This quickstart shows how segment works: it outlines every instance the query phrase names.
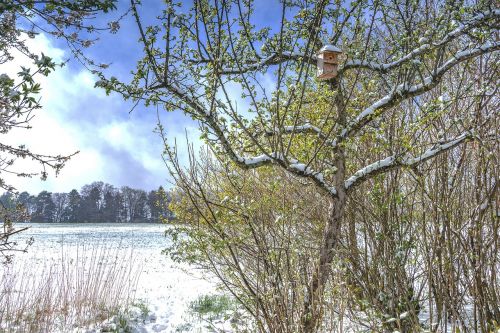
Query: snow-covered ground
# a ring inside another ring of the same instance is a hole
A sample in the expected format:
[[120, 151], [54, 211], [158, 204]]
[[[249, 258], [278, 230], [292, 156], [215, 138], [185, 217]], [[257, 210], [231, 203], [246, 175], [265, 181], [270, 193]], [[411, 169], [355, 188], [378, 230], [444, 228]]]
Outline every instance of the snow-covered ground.
[[[31, 224], [32, 227], [17, 239], [20, 244], [32, 236], [35, 242], [29, 248], [28, 253], [16, 254], [16, 262], [32, 263], [34, 265], [61, 258], [61, 250], [69, 255], [79, 247], [83, 246], [90, 248], [103, 245], [114, 247], [119, 247], [125, 251], [133, 250], [133, 254], [141, 268], [141, 273], [137, 286], [135, 297], [135, 303], [140, 305], [133, 308], [128, 312], [131, 317], [130, 323], [134, 332], [155, 332], [198, 331], [201, 324], [196, 322], [187, 310], [190, 303], [200, 296], [213, 293], [215, 289], [214, 285], [201, 278], [200, 272], [193, 271], [193, 269], [174, 262], [160, 252], [168, 245], [169, 241], [163, 234], [167, 226], [155, 224]], [[114, 328], [115, 318], [109, 322], [109, 330]], [[148, 314], [140, 313], [143, 309], [147, 309]], [[91, 331], [102, 331], [99, 329]]]
[[[34, 275], [43, 276], [43, 274], [38, 274], [37, 267], [42, 267], [61, 260], [62, 253], [67, 257], [73, 256], [83, 248], [90, 249], [105, 247], [114, 249], [119, 248], [121, 253], [132, 253], [141, 272], [135, 292], [135, 301], [126, 309], [126, 313], [114, 316], [98, 323], [98, 325], [89, 329], [75, 329], [72, 333], [128, 332], [134, 333], [161, 332], [206, 332], [205, 323], [189, 311], [189, 304], [203, 295], [219, 294], [215, 287], [215, 281], [210, 282], [201, 278], [201, 273], [190, 267], [174, 262], [167, 256], [161, 253], [168, 245], [170, 241], [163, 233], [168, 226], [155, 224], [103, 224], [31, 224], [31, 228], [16, 238], [20, 246], [31, 236], [34, 240], [27, 253], [17, 253], [15, 259], [15, 264], [27, 267], [32, 270]], [[363, 330], [344, 318], [344, 332], [358, 332]], [[225, 332], [230, 332], [230, 321], [226, 318], [224, 322], [216, 322], [217, 328], [223, 328]], [[420, 315], [421, 323], [427, 322], [429, 318], [428, 309], [424, 308]], [[444, 331], [452, 333], [454, 327], [450, 324]], [[124, 321], [128, 329], [124, 330]], [[400, 319], [407, 315], [402, 313]], [[360, 319], [365, 316], [361, 312]], [[109, 251], [110, 255], [117, 252]]]

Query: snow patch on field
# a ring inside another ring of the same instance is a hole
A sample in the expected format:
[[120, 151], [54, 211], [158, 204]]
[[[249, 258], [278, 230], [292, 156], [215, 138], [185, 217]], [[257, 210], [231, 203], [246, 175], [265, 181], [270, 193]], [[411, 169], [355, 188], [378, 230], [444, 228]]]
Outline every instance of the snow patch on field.
[[123, 314], [108, 319], [95, 327], [83, 329], [74, 329], [74, 332], [93, 332], [118, 331], [126, 323], [132, 332], [176, 332], [180, 327], [182, 332], [189, 332], [201, 328], [203, 323], [196, 323], [188, 312], [189, 304], [202, 295], [215, 291], [215, 285], [202, 278], [201, 273], [187, 266], [174, 262], [161, 252], [171, 241], [164, 236], [164, 231], [169, 226], [154, 224], [133, 225], [119, 224], [33, 224], [31, 228], [16, 240], [21, 243], [33, 236], [34, 242], [27, 253], [16, 254], [15, 259], [16, 264], [26, 264], [35, 266], [57, 262], [61, 256], [61, 250], [66, 255], [74, 255], [76, 250], [81, 246], [90, 247], [97, 246], [118, 247], [124, 251], [132, 251], [137, 263], [142, 268], [135, 292], [135, 300], [132, 307], [125, 309]]

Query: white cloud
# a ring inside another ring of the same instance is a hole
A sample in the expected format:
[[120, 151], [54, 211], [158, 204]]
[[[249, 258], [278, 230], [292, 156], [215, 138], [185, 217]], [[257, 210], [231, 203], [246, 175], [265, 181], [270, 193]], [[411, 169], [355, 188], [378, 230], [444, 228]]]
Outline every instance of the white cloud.
[[[94, 89], [94, 79], [88, 71], [81, 69], [76, 71], [66, 66], [58, 69], [47, 77], [39, 80], [42, 87], [41, 93], [43, 109], [36, 111], [36, 116], [31, 122], [32, 130], [15, 129], [1, 138], [3, 143], [15, 145], [24, 144], [35, 152], [46, 154], [70, 154], [79, 150], [78, 154], [69, 161], [58, 177], [50, 173], [47, 181], [43, 182], [37, 178], [30, 179], [17, 177], [3, 173], [2, 177], [19, 189], [35, 193], [45, 189], [53, 192], [70, 190], [97, 180], [102, 180], [120, 185], [134, 185], [138, 187], [150, 188], [165, 182], [165, 168], [162, 164], [160, 156], [161, 150], [160, 140], [152, 131], [154, 124], [129, 115], [126, 111], [128, 106], [115, 96], [106, 96], [102, 90]], [[29, 41], [30, 48], [35, 52], [42, 52], [57, 61], [62, 61], [66, 55], [64, 50], [57, 48], [42, 34]], [[27, 59], [18, 54], [8, 66], [0, 67], [0, 74], [5, 72], [13, 77], [22, 63], [26, 67]], [[39, 171], [41, 167], [28, 160], [17, 160], [15, 166], [16, 170], [31, 171]], [[136, 171], [127, 174], [133, 163]], [[122, 165], [121, 160], [125, 160], [127, 165]]]

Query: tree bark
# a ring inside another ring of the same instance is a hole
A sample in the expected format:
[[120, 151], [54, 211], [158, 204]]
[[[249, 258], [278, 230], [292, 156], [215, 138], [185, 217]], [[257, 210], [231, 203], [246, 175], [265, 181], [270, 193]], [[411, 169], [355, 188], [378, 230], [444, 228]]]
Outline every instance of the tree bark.
[[334, 252], [338, 245], [343, 215], [345, 210], [345, 192], [331, 201], [328, 223], [324, 232], [319, 261], [318, 265], [311, 278], [309, 286], [308, 296], [304, 303], [304, 308], [302, 322], [302, 333], [313, 333], [317, 331], [322, 315], [322, 298], [324, 287], [330, 276], [331, 270], [331, 265], [334, 256]]
[[[345, 178], [345, 152], [342, 144], [336, 148], [335, 155], [335, 162], [336, 172], [334, 177], [334, 181], [337, 192], [332, 198], [330, 204], [327, 224], [324, 231], [319, 256], [318, 264], [311, 277], [308, 288], [307, 296], [304, 302], [302, 320], [301, 324], [303, 333], [313, 333], [318, 330], [322, 317], [322, 304], [324, 287], [331, 274], [331, 264], [333, 260], [335, 250], [339, 244], [342, 222], [345, 211], [346, 198], [346, 191], [344, 182]], [[337, 125], [346, 126], [346, 116], [345, 102], [339, 78], [330, 81], [330, 86], [332, 90], [337, 90], [337, 94], [335, 100], [335, 106], [337, 110]]]

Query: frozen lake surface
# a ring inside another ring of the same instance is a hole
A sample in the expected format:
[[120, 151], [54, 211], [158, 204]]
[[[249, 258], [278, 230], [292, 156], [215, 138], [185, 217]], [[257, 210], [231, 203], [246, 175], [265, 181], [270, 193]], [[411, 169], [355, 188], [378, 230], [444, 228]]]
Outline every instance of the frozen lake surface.
[[[114, 223], [48, 224], [28, 224], [32, 227], [21, 234], [17, 239], [19, 245], [32, 237], [34, 242], [29, 248], [27, 253], [18, 253], [15, 257], [16, 261], [22, 261], [38, 264], [60, 259], [62, 251], [67, 255], [71, 255], [78, 248], [84, 246], [90, 248], [97, 246], [119, 247], [126, 251], [133, 250], [133, 254], [141, 267], [141, 273], [137, 287], [136, 298], [146, 304], [156, 317], [156, 321], [142, 325], [140, 331], [145, 332], [175, 332], [181, 326], [193, 321], [187, 312], [189, 303], [201, 295], [208, 294], [214, 290], [214, 286], [201, 278], [199, 273], [188, 267], [174, 262], [161, 252], [171, 242], [163, 233], [169, 226], [158, 224], [120, 224]], [[25, 226], [18, 223], [18, 227]]]

